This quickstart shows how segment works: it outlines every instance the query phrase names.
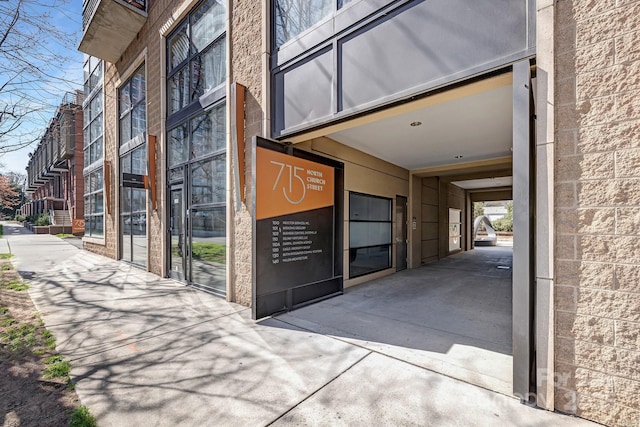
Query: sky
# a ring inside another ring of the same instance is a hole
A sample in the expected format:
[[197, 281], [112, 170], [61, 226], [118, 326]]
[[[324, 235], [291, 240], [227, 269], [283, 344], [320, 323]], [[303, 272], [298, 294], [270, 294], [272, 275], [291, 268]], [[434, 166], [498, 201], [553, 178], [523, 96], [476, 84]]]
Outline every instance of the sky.
[[[65, 47], [53, 40], [48, 44], [44, 48], [65, 57], [66, 61], [59, 64], [53, 69], [54, 79], [65, 80], [65, 82], [51, 83], [46, 86], [35, 86], [30, 89], [31, 93], [43, 100], [47, 107], [42, 114], [37, 115], [24, 125], [23, 130], [33, 131], [36, 135], [42, 135], [47, 127], [56, 110], [57, 105], [61, 103], [66, 91], [82, 88], [82, 66], [83, 54], [77, 50], [82, 32], [82, 0], [23, 0], [35, 13], [44, 12], [51, 12], [51, 23], [68, 33], [72, 32], [74, 40]], [[29, 153], [33, 152], [37, 146], [37, 142], [19, 150], [6, 153], [0, 153], [0, 173], [13, 172], [24, 174], [29, 158]], [[18, 0], [4, 0], [0, 5], [9, 6], [16, 5]], [[29, 55], [28, 51], [23, 53]]]

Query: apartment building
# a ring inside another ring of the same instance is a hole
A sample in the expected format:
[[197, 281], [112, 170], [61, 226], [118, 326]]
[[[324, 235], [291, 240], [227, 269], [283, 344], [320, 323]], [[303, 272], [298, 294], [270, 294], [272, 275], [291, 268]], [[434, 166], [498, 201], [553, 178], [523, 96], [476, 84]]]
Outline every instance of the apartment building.
[[84, 233], [84, 203], [83, 196], [84, 182], [82, 174], [83, 166], [83, 113], [82, 109], [83, 95], [81, 91], [66, 94], [36, 148], [31, 154], [27, 167], [26, 195], [31, 199], [20, 208], [25, 216], [36, 216], [43, 213], [49, 214], [51, 223], [57, 226], [56, 230], [63, 230], [68, 233], [80, 234]]
[[470, 382], [521, 398], [523, 402], [612, 425], [637, 425], [640, 419], [638, 364], [640, 360], [640, 268], [638, 179], [640, 135], [639, 37], [640, 1], [588, 2], [513, 0], [463, 2], [404, 0], [323, 0], [313, 4], [302, 0], [94, 1], [83, 4], [84, 33], [79, 49], [88, 55], [85, 64], [85, 248], [252, 307], [256, 319], [342, 294], [346, 288], [426, 266], [474, 249], [471, 236], [473, 201], [513, 200], [514, 236], [510, 285], [501, 296], [512, 302], [504, 313], [509, 319], [501, 333], [509, 336], [508, 378], [496, 386], [489, 372], [478, 372]]

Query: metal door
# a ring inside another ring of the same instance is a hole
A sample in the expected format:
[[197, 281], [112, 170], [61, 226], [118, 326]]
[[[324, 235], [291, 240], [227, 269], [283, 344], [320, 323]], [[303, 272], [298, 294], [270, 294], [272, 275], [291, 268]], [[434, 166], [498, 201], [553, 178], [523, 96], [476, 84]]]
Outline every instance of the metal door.
[[407, 231], [407, 198], [403, 196], [396, 196], [396, 270], [399, 271], [407, 268], [407, 246], [408, 242]]

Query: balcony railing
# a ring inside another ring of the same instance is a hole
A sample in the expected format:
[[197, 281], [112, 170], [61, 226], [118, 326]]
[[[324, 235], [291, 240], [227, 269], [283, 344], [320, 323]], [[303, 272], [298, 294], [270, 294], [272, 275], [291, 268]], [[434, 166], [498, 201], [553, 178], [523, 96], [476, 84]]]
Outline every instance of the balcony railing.
[[147, 17], [146, 9], [147, 5], [146, 0], [86, 0], [83, 4], [83, 35], [78, 50], [112, 63], [116, 62], [125, 50], [134, 39], [146, 21]]

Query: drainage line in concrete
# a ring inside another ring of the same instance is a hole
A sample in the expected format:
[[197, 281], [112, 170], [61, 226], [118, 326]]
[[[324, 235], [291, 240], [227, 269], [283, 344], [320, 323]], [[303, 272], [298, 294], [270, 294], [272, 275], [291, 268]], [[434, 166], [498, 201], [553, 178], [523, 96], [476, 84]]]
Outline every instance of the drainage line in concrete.
[[315, 395], [344, 374], [368, 356], [374, 352], [367, 349], [368, 353], [363, 356], [339, 373], [334, 377], [323, 385], [317, 389], [283, 413], [276, 418], [272, 421], [266, 424], [265, 427], [271, 426], [276, 422], [285, 416], [310, 398]]
[[[362, 349], [369, 351], [369, 354], [374, 353], [415, 367], [433, 373], [449, 378], [455, 381], [463, 383], [498, 394], [511, 398], [518, 399], [514, 396], [510, 395], [489, 388], [482, 385], [469, 382], [446, 373], [443, 373], [435, 370], [398, 357], [393, 355], [388, 354], [372, 349], [367, 348], [363, 345], [348, 341], [335, 336], [317, 332], [292, 323], [290, 323], [280, 319], [275, 319], [281, 322], [299, 329], [315, 334], [321, 335]], [[275, 419], [272, 423], [276, 421]]]

